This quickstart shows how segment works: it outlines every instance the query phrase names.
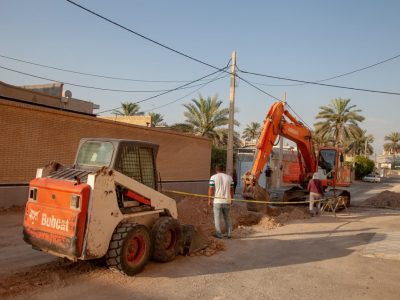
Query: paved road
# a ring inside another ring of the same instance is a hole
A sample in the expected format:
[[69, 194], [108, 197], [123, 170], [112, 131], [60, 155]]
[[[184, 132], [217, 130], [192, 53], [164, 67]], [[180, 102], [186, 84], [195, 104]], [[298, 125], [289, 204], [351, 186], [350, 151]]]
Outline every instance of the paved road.
[[348, 188], [351, 194], [351, 200], [353, 204], [358, 204], [364, 200], [377, 194], [385, 190], [393, 190], [400, 193], [400, 177], [396, 176], [398, 177], [382, 178], [380, 183], [373, 183], [358, 181], [353, 182], [352, 186]]
[[[83, 272], [73, 272], [69, 269], [56, 268], [53, 277], [44, 284], [33, 284], [19, 293], [10, 294], [11, 298], [30, 299], [164, 299], [346, 299], [398, 299], [400, 294], [400, 261], [393, 257], [380, 255], [387, 249], [393, 252], [400, 251], [400, 211], [375, 209], [351, 208], [350, 215], [342, 213], [336, 218], [331, 215], [325, 215], [307, 220], [297, 221], [274, 230], [265, 230], [258, 226], [253, 227], [253, 233], [241, 239], [225, 240], [227, 250], [211, 257], [179, 257], [173, 262], [164, 264], [150, 263], [141, 274], [135, 277], [129, 277], [101, 268], [89, 269]], [[15, 214], [0, 216], [1, 234], [0, 269], [7, 268], [7, 272], [19, 270], [25, 266], [54, 260], [53, 257], [31, 250], [14, 236], [20, 229], [21, 214]], [[399, 187], [397, 178], [380, 184], [358, 183], [352, 187], [353, 198], [360, 200], [389, 187]], [[35, 269], [25, 269], [27, 278], [44, 277]], [[19, 251], [11, 251], [13, 246]], [[373, 193], [369, 187], [376, 188]]]

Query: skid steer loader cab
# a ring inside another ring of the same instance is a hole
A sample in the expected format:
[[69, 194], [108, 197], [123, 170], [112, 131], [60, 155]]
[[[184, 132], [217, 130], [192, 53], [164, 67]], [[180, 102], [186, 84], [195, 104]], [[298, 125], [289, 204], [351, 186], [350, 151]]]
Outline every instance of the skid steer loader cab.
[[177, 219], [177, 208], [174, 200], [157, 191], [158, 187], [157, 182], [156, 157], [159, 145], [140, 141], [109, 139], [81, 139], [73, 167], [64, 167], [56, 162], [38, 170], [36, 178], [30, 182], [29, 197], [26, 206], [23, 229], [24, 240], [36, 249], [75, 261], [79, 259], [84, 260], [105, 257], [108, 265], [130, 275], [140, 272], [150, 258], [160, 261], [170, 261], [180, 252], [189, 252], [191, 237], [183, 236], [186, 232], [191, 232], [193, 228], [182, 226]]

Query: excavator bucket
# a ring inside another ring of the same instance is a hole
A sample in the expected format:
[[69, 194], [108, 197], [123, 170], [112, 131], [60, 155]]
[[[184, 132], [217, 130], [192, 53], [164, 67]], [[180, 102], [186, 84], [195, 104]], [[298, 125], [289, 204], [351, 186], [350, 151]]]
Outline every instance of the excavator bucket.
[[191, 225], [182, 225], [182, 245], [181, 249], [180, 254], [186, 256], [203, 249], [207, 247], [208, 243], [208, 239], [205, 234], [198, 230], [196, 230], [195, 226]]
[[[247, 203], [247, 208], [249, 211], [262, 212], [268, 214], [269, 210], [269, 205], [266, 203], [261, 203], [264, 202], [268, 202], [270, 201], [270, 197], [269, 193], [256, 182], [255, 182], [253, 186], [249, 187], [246, 192], [242, 193], [245, 199], [251, 201]], [[252, 201], [258, 201], [256, 202], [251, 202]]]

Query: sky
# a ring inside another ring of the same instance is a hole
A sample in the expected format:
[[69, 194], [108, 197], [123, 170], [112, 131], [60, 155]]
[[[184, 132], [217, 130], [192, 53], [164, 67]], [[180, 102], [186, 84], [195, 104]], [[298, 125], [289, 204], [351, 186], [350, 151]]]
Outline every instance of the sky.
[[[149, 38], [220, 69], [226, 66], [234, 49], [237, 56], [237, 65], [240, 70], [309, 81], [315, 81], [352, 71], [400, 54], [400, 1], [347, 0], [249, 1], [175, 1], [135, 1], [75, 0], [80, 4]], [[0, 57], [0, 66], [58, 81], [111, 89], [131, 90], [169, 90], [214, 72], [212, 68], [161, 47], [90, 14], [63, 0], [0, 0], [0, 55], [80, 72], [142, 80], [186, 82], [136, 82], [106, 79], [68, 73], [35, 66]], [[349, 98], [366, 119], [359, 126], [374, 136], [374, 151], [381, 155], [384, 136], [400, 130], [399, 114], [400, 108], [400, 96], [309, 85], [295, 85], [291, 82], [239, 73], [244, 78], [269, 94], [282, 100], [285, 94], [287, 102], [306, 124], [313, 125], [320, 106], [328, 105], [333, 98]], [[201, 95], [208, 98], [217, 94], [224, 107], [229, 107], [229, 76], [222, 78], [196, 91], [199, 87], [175, 91], [139, 104], [142, 111], [161, 113], [168, 124], [183, 122], [184, 104]], [[369, 69], [325, 82], [329, 84], [400, 93], [400, 57]], [[271, 104], [276, 100], [239, 79], [237, 85], [235, 103], [237, 110], [235, 117], [240, 123], [239, 132], [250, 122], [262, 122]], [[74, 98], [90, 101], [100, 105], [98, 112], [119, 107], [122, 101], [136, 102], [157, 94], [153, 92], [126, 93], [83, 88], [65, 84], [65, 88], [71, 90]], [[42, 84], [51, 82], [31, 77], [0, 68], [0, 81], [17, 85]], [[215, 75], [207, 78], [219, 78]]]

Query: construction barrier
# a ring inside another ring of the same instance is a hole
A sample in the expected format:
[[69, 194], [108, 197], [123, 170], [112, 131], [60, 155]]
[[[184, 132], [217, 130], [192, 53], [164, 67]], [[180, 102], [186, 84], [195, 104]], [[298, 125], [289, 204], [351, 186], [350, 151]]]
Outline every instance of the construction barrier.
[[[238, 199], [234, 199], [233, 197], [232, 201], [239, 202], [260, 203], [265, 204], [278, 205], [282, 205], [282, 204], [286, 205], [295, 204], [303, 204], [310, 203], [310, 201], [305, 201], [285, 202], [278, 202], [264, 201], [258, 200]], [[213, 199], [217, 197], [202, 194], [198, 194], [185, 192], [170, 190], [166, 190], [162, 192], [167, 192], [177, 194], [190, 196], [194, 196], [204, 198], [211, 198]], [[318, 200], [314, 200], [314, 202], [322, 202], [330, 200], [328, 199], [322, 199]], [[218, 199], [222, 199], [224, 198], [218, 197]]]

